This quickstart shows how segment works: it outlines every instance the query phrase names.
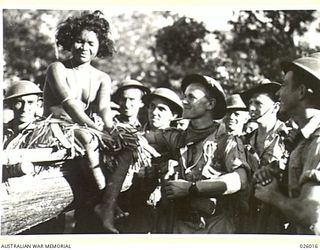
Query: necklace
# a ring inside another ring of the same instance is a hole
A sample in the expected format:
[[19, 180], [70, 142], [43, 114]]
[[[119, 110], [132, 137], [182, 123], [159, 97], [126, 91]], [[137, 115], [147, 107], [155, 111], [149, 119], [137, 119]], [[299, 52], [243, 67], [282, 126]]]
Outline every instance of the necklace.
[[[90, 104], [91, 90], [91, 69], [89, 64], [89, 85], [88, 96], [85, 105], [84, 110], [87, 110]], [[72, 68], [72, 70], [74, 77], [75, 82], [77, 87], [79, 86], [78, 82], [77, 71], [79, 72], [85, 70], [83, 69], [78, 67], [74, 67], [72, 60], [70, 60]], [[78, 89], [78, 95], [80, 99], [81, 102], [82, 100], [82, 87], [80, 84], [80, 87]]]

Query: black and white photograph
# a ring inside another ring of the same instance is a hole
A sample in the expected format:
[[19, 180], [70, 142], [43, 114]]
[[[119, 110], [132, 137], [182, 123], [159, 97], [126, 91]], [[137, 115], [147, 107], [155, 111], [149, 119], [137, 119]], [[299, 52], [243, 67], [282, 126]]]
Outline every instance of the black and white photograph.
[[[208, 5], [153, 8], [122, 8], [104, 5], [85, 8], [2, 8], [2, 98], [1, 117], [2, 161], [1, 208], [1, 237], [10, 239], [0, 243], [1, 249], [50, 248], [79, 249], [80, 245], [65, 243], [64, 237], [84, 238], [94, 236], [107, 239], [157, 238], [159, 242], [181, 237], [199, 237], [214, 243], [215, 236], [248, 240], [261, 237], [270, 242], [276, 237], [292, 240], [294, 249], [317, 249], [320, 244], [320, 8], [279, 9], [275, 8], [258, 9], [221, 8]], [[48, 242], [35, 245], [22, 240], [32, 237], [48, 237]], [[61, 240], [51, 240], [59, 235]]]

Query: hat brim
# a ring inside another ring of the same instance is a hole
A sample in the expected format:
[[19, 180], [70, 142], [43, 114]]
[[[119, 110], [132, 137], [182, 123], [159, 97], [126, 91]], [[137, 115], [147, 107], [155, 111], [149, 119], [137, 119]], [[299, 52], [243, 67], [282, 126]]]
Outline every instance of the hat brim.
[[280, 63], [280, 65], [284, 73], [286, 73], [290, 71], [290, 70], [297, 69], [301, 69], [303, 70], [312, 76], [319, 80], [320, 80], [320, 76], [319, 74], [315, 72], [311, 69], [300, 63], [296, 62], [295, 62], [284, 61]]
[[225, 109], [227, 109], [227, 111], [232, 110], [247, 111], [248, 111], [248, 108], [244, 107], [234, 106], [229, 106]]
[[168, 104], [169, 102], [170, 107], [174, 108], [177, 113], [178, 113], [178, 117], [181, 117], [183, 112], [183, 107], [182, 107], [171, 100], [161, 95], [159, 95], [151, 93], [151, 94], [146, 95], [142, 97], [142, 101], [143, 101], [145, 105], [149, 105], [149, 104], [153, 98], [159, 98], [166, 101]]
[[227, 104], [226, 103], [225, 96], [219, 91], [215, 88], [214, 88], [210, 85], [205, 77], [199, 74], [192, 74], [185, 77], [182, 82], [181, 89], [184, 92], [188, 86], [192, 83], [199, 83], [206, 87], [213, 95], [216, 99], [216, 105], [214, 111], [214, 118], [216, 119], [220, 119], [224, 117], [226, 113], [226, 108]]
[[117, 89], [115, 93], [111, 96], [111, 100], [114, 101], [118, 101], [121, 93], [125, 90], [127, 89], [134, 88], [142, 90], [142, 91], [146, 93], [144, 94], [148, 94], [150, 93], [150, 89], [147, 87], [139, 85], [132, 84], [130, 85], [122, 86]]
[[40, 96], [44, 93], [41, 91], [34, 91], [36, 92], [32, 92], [25, 94], [19, 93], [21, 94], [14, 94], [4, 98], [3, 100], [6, 101], [8, 101], [18, 97], [32, 95], [38, 95]]
[[249, 104], [249, 101], [254, 94], [259, 93], [272, 93], [274, 94], [280, 89], [281, 85], [280, 83], [274, 82], [270, 82], [272, 83], [262, 84], [261, 84], [250, 89], [241, 93], [240, 94], [241, 98], [242, 98], [244, 103], [247, 105]]

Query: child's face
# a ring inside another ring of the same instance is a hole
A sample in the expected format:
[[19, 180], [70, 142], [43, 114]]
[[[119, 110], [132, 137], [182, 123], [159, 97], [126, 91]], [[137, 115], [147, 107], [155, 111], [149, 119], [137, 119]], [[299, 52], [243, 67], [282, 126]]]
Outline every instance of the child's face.
[[99, 49], [99, 41], [97, 35], [94, 31], [84, 30], [83, 30], [75, 40], [72, 49], [73, 58], [79, 63], [84, 63], [89, 62], [96, 57], [97, 54]]

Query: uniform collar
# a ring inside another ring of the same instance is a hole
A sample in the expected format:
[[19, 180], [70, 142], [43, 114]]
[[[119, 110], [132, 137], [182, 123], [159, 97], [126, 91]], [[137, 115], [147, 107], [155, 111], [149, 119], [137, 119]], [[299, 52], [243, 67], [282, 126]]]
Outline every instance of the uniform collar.
[[189, 124], [188, 128], [183, 132], [184, 134], [182, 137], [183, 142], [184, 140], [184, 145], [196, 143], [203, 140], [213, 133], [217, 131], [219, 126], [219, 124], [215, 122], [213, 124], [206, 128], [202, 129], [196, 129], [191, 126], [191, 124]]
[[[17, 134], [28, 129], [34, 129], [35, 127], [35, 123], [37, 120], [35, 119], [34, 121], [29, 123], [22, 129], [18, 131], [16, 129], [15, 125], [14, 120], [12, 120], [6, 124], [4, 126], [4, 131], [9, 131], [9, 133]], [[11, 131], [13, 132], [10, 132]]]
[[319, 128], [320, 124], [320, 110], [316, 109], [311, 109], [308, 111], [310, 115], [311, 113], [311, 117], [306, 125], [302, 128], [301, 127], [301, 132], [305, 139], [307, 139]]
[[120, 115], [116, 117], [115, 120], [123, 124], [125, 124], [129, 125], [134, 128], [139, 129], [141, 129], [142, 125], [141, 124], [137, 119], [134, 124], [130, 124], [129, 122], [124, 120], [123, 118], [124, 117]]

